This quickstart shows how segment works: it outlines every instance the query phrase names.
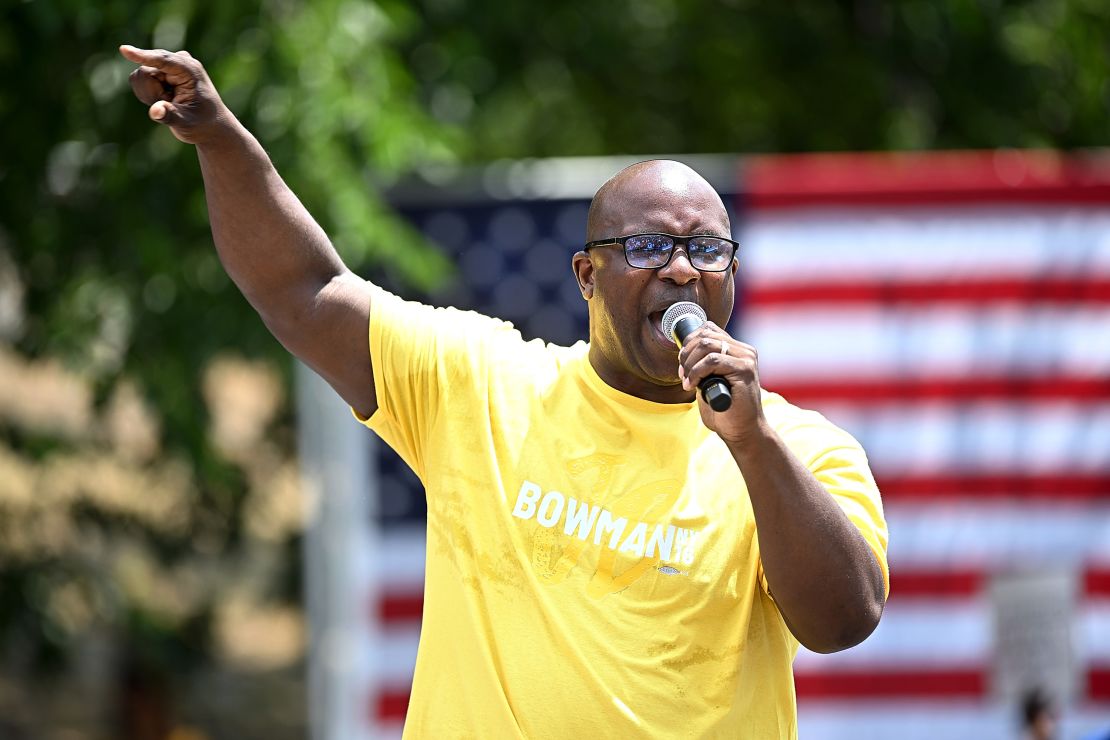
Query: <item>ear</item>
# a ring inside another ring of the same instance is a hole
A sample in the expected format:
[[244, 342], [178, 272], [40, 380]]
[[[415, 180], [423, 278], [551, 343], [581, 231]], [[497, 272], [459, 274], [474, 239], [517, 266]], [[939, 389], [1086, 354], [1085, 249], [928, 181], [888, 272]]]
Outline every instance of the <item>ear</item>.
[[580, 292], [587, 301], [592, 298], [594, 291], [594, 281], [595, 273], [593, 261], [587, 252], [580, 250], [573, 255], [572, 260], [572, 268], [580, 288]]

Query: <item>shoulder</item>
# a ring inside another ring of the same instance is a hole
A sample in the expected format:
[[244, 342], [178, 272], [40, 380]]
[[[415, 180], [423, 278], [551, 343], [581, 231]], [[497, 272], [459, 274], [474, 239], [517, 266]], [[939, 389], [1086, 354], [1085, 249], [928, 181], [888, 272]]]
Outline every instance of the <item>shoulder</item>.
[[847, 449], [862, 452], [862, 448], [858, 441], [848, 432], [835, 424], [817, 411], [796, 406], [779, 394], [762, 389], [762, 403], [765, 416], [773, 428], [799, 456], [812, 460], [833, 449]]
[[410, 330], [423, 328], [436, 329], [441, 332], [452, 333], [464, 332], [468, 330], [505, 331], [514, 332], [512, 324], [474, 311], [461, 309], [450, 306], [439, 307], [418, 301], [402, 298], [378, 286], [372, 286], [372, 323], [388, 324], [382, 328], [387, 330], [399, 326]]
[[558, 371], [586, 352], [584, 341], [568, 347], [547, 343], [540, 339], [525, 339], [511, 322], [473, 311], [449, 306], [440, 307], [401, 298], [375, 285], [370, 330], [372, 349], [388, 350], [390, 346], [418, 351], [429, 359], [437, 357], [455, 362], [461, 357], [486, 358], [490, 371], [501, 373], [530, 373]]

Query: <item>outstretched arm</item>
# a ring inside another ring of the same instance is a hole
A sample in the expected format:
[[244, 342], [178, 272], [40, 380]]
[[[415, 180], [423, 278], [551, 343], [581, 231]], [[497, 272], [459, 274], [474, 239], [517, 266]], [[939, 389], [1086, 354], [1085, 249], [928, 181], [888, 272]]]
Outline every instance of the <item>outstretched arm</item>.
[[831, 495], [774, 431], [763, 415], [755, 349], [736, 340], [709, 321], [688, 338], [679, 354], [680, 372], [688, 391], [709, 375], [720, 375], [728, 381], [735, 401], [727, 412], [716, 413], [698, 396], [703, 422], [723, 438], [744, 477], [755, 517], [762, 563], [772, 594], [787, 625], [801, 644], [816, 652], [828, 653], [851, 647], [866, 638], [877, 627], [885, 602], [885, 585], [882, 570], [864, 538]]
[[184, 51], [144, 50], [125, 45], [120, 47], [122, 56], [140, 65], [131, 75], [131, 86], [137, 97], [149, 107], [149, 118], [168, 127], [179, 140], [196, 145], [203, 177], [211, 226], [217, 252], [224, 268], [272, 332], [287, 349], [324, 377], [348, 404], [367, 417], [377, 409], [368, 343], [371, 286], [348, 270], [320, 227], [280, 177], [260, 144], [223, 103], [200, 62]]

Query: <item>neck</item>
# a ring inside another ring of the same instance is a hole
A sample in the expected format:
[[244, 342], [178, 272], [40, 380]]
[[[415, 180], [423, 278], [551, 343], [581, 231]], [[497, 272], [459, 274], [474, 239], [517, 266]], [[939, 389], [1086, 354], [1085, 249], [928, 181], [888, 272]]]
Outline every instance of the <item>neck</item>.
[[650, 379], [636, 374], [625, 368], [619, 368], [608, 363], [600, 351], [591, 343], [588, 357], [590, 364], [601, 380], [607, 385], [623, 393], [652, 402], [668, 404], [690, 403], [696, 399], [695, 393], [684, 389], [677, 377], [670, 379]]

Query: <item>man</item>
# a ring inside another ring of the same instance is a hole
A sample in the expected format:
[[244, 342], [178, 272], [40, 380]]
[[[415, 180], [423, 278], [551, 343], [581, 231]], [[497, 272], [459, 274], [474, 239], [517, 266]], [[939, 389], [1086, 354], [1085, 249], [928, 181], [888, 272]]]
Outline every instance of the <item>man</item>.
[[[396, 449], [426, 485], [429, 512], [424, 622], [405, 734], [411, 737], [795, 737], [796, 722], [791, 663], [799, 643], [822, 653], [845, 649], [863, 640], [877, 626], [887, 591], [886, 532], [880, 501], [862, 450], [849, 434], [759, 388], [756, 351], [721, 330], [732, 312], [737, 262], [725, 208], [709, 184], [683, 164], [661, 161], [634, 164], [603, 185], [589, 210], [587, 245], [572, 257], [573, 272], [590, 311], [590, 341], [567, 348], [523, 341], [512, 326], [477, 314], [408, 303], [354, 276], [276, 172], [261, 147], [223, 104], [200, 64], [185, 52], [147, 51], [124, 45], [122, 55], [139, 64], [131, 85], [153, 118], [198, 149], [216, 247], [226, 269], [278, 339], [330, 383], [359, 417]], [[658, 327], [663, 311], [678, 300], [699, 303], [710, 319], [679, 349]], [[694, 392], [709, 374], [726, 379], [734, 399], [728, 411], [715, 412]]]
[[1058, 719], [1056, 706], [1050, 695], [1042, 689], [1035, 688], [1023, 693], [1021, 701], [1022, 736], [1026, 740], [1053, 740], [1058, 737], [1057, 730]]

